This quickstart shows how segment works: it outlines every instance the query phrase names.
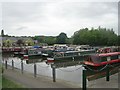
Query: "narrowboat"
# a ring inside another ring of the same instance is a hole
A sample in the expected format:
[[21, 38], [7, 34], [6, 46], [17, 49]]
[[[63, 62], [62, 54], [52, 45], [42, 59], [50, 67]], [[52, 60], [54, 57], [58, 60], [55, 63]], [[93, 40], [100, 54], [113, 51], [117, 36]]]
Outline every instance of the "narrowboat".
[[111, 52], [109, 53], [96, 54], [94, 55], [89, 55], [85, 61], [83, 62], [85, 65], [97, 67], [106, 65], [107, 64], [111, 64], [120, 63], [120, 52]]
[[14, 56], [22, 56], [26, 54], [27, 54], [27, 49], [26, 48], [24, 49], [20, 49], [22, 50], [18, 52], [14, 52]]
[[75, 49], [75, 50], [80, 51], [95, 51], [95, 48], [92, 47], [88, 45], [79, 45], [81, 46], [77, 46]]
[[49, 57], [53, 56], [53, 54], [54, 50], [47, 49], [43, 49], [45, 50], [42, 50], [42, 57]]
[[20, 47], [2, 47], [2, 53], [8, 53], [11, 52], [9, 53], [14, 52], [20, 52], [22, 48]]
[[96, 51], [99, 53], [106, 53], [115, 52], [119, 52], [119, 46], [112, 46], [110, 47], [106, 47], [100, 48]]
[[23, 57], [25, 59], [36, 57], [34, 58], [39, 57], [43, 56], [42, 55], [42, 49], [32, 48], [33, 49], [28, 49], [27, 52], [27, 54], [24, 54]]
[[83, 61], [85, 57], [86, 56], [92, 53], [96, 53], [92, 51], [67, 51], [63, 52], [59, 51], [60, 52], [54, 52], [54, 53], [53, 57], [47, 58], [47, 60], [48, 62], [59, 61], [65, 62], [70, 61], [75, 61], [80, 60], [78, 61]]

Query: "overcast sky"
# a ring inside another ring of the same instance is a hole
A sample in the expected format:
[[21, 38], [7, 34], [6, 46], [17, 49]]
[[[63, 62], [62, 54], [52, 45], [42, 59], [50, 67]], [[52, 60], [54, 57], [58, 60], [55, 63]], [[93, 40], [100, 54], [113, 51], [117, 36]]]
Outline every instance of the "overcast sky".
[[6, 2], [2, 3], [2, 27], [5, 31], [5, 34], [19, 36], [26, 36], [43, 35], [56, 36], [61, 32], [65, 32], [69, 37], [73, 35], [75, 31], [79, 30], [79, 29], [88, 27], [89, 28], [93, 27], [97, 28], [99, 26], [109, 28], [113, 28], [116, 33], [118, 33], [118, 3], [116, 2], [70, 2], [66, 2], [62, 0], [56, 0], [58, 1], [50, 2]]

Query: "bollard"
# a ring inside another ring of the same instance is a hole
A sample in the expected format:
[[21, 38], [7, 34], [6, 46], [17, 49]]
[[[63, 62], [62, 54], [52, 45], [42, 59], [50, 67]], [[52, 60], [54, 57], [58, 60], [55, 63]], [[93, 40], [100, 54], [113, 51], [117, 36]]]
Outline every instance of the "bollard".
[[55, 66], [52, 66], [52, 72], [53, 78], [53, 82], [56, 82], [56, 75]]
[[120, 90], [120, 67], [118, 70], [118, 86], [119, 90]]
[[7, 69], [7, 59], [5, 62], [5, 69]]
[[37, 73], [37, 68], [35, 62], [34, 64], [34, 77], [36, 77]]
[[12, 59], [12, 70], [14, 70], [14, 61]]
[[[110, 77], [109, 64], [108, 64], [106, 72], [106, 81], [109, 81]], [[108, 63], [111, 59], [111, 57], [109, 55], [107, 58]]]
[[106, 76], [106, 81], [109, 81], [110, 77], [109, 65], [108, 67], [107, 65]]
[[82, 85], [82, 90], [86, 90], [86, 69], [83, 69], [83, 72], [82, 77], [83, 75], [82, 82], [83, 82]]
[[23, 61], [21, 59], [21, 72], [23, 75]]

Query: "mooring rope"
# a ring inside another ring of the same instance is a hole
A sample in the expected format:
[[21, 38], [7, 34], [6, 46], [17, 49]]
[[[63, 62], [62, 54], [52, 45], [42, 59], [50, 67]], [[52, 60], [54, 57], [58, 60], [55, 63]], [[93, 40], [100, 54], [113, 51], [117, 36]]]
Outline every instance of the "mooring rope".
[[43, 68], [47, 68], [51, 66], [47, 66], [45, 67], [38, 64], [35, 64]]
[[104, 67], [98, 70], [92, 69], [88, 66], [86, 64], [85, 67], [86, 67], [91, 71], [95, 72], [99, 72], [105, 69], [106, 67], [107, 69], [108, 64], [108, 62]]
[[82, 66], [78, 68], [73, 70], [64, 70], [59, 68], [58, 70], [60, 70], [64, 72], [73, 72], [78, 70], [82, 68]]

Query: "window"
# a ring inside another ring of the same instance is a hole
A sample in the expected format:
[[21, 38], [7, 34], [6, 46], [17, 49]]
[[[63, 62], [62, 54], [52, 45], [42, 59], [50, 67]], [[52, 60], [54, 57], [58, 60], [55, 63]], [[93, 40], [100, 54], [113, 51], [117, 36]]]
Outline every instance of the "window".
[[111, 60], [118, 59], [118, 55], [113, 55], [115, 56], [111, 56]]

